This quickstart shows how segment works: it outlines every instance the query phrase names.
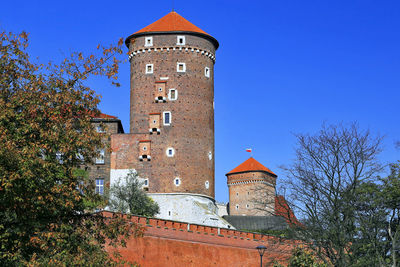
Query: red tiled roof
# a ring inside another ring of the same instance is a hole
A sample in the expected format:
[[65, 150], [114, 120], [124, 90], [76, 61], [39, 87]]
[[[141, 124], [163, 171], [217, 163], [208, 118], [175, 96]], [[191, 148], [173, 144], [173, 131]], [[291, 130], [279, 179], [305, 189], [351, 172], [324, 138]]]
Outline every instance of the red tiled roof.
[[172, 11], [165, 16], [144, 28], [136, 32], [135, 34], [139, 33], [148, 32], [173, 32], [178, 31], [195, 32], [210, 35], [205, 32], [184, 18], [178, 14], [176, 12]]
[[98, 116], [94, 116], [97, 118], [112, 119], [117, 119], [117, 117], [116, 116], [112, 116], [107, 114], [100, 113], [100, 115]]
[[287, 203], [286, 199], [281, 195], [277, 195], [275, 198], [275, 215], [283, 217], [289, 225], [291, 224], [293, 225], [302, 226], [302, 223], [299, 222], [291, 209]]
[[226, 174], [227, 175], [233, 174], [236, 173], [252, 171], [262, 171], [267, 172], [275, 176], [277, 176], [276, 174], [271, 171], [271, 170], [260, 163], [256, 160], [254, 158], [250, 157], [250, 158]]

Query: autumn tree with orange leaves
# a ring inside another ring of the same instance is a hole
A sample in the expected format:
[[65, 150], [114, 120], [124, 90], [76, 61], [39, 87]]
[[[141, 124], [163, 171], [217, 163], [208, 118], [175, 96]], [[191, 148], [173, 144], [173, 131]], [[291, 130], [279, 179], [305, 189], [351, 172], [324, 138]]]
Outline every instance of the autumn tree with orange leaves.
[[92, 89], [85, 85], [85, 81], [92, 76], [105, 76], [118, 87], [117, 78], [119, 62], [118, 56], [122, 53], [122, 39], [117, 46], [104, 47], [98, 46], [95, 54], [85, 56], [81, 53], [73, 53], [58, 65], [33, 63], [27, 53], [28, 37], [26, 33], [18, 35], [2, 32], [0, 36], [0, 266], [29, 265], [51, 265], [55, 266], [78, 265], [116, 265], [118, 257], [110, 257], [104, 249], [106, 245], [122, 244], [127, 236], [140, 234], [140, 230], [137, 226], [127, 227], [124, 219], [115, 215], [111, 218], [106, 218], [94, 211], [103, 207], [107, 203], [86, 183], [81, 184], [76, 171], [80, 165], [92, 163], [97, 152], [96, 148], [102, 146], [102, 136], [93, 129], [90, 119], [98, 113], [99, 98]]

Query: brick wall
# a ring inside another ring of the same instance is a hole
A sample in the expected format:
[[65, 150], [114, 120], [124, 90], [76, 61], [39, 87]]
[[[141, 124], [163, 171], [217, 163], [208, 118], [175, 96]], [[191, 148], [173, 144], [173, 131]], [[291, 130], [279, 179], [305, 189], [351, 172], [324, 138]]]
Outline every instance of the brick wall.
[[[94, 182], [96, 178], [100, 178], [104, 179], [104, 185], [110, 182], [110, 172], [111, 156], [110, 143], [111, 137], [104, 137], [103, 140], [104, 145], [102, 149], [104, 149], [104, 163], [94, 164], [84, 167], [88, 172], [89, 181]], [[104, 129], [109, 135], [116, 134], [123, 131], [120, 121], [115, 119], [97, 119], [92, 122], [93, 128], [99, 126], [101, 122], [104, 127]]]
[[[138, 263], [142, 266], [220, 266], [259, 266], [260, 262], [260, 256], [255, 248], [259, 245], [265, 245], [267, 249], [263, 258], [264, 266], [271, 266], [275, 260], [285, 263], [290, 256], [292, 250], [299, 242], [266, 235], [226, 229], [198, 225], [158, 219], [150, 219], [143, 217], [133, 217], [132, 221], [140, 224], [145, 227], [144, 237], [129, 239], [125, 248], [121, 247], [118, 250], [124, 259]], [[108, 251], [112, 252], [115, 248], [107, 247]]]
[[[214, 60], [199, 51], [185, 48], [200, 48], [215, 54], [215, 47], [208, 39], [188, 34], [184, 34], [186, 38], [186, 45], [180, 46], [182, 50], [172, 48], [177, 46], [177, 34], [159, 34], [153, 36], [153, 49], [157, 47], [157, 51], [140, 52], [131, 58], [131, 87], [130, 134], [148, 135], [144, 138], [151, 140], [151, 162], [142, 163], [135, 159], [131, 162], [134, 168], [138, 170], [139, 174], [148, 177], [150, 182], [149, 193], [196, 193], [214, 197], [214, 109], [213, 105], [214, 97]], [[165, 90], [174, 89], [178, 90], [178, 98], [174, 101], [169, 100], [156, 103], [155, 98], [158, 94], [158, 83], [162, 77], [169, 77], [165, 82]], [[149, 116], [154, 113], [161, 113], [160, 134], [149, 134]], [[145, 35], [134, 39], [130, 46], [131, 52], [150, 48], [144, 46]], [[163, 123], [163, 114], [166, 110], [171, 112], [171, 125], [167, 126]], [[177, 62], [186, 63], [186, 72], [177, 72]], [[174, 157], [167, 157], [166, 151], [171, 146], [175, 151]], [[147, 64], [153, 64], [153, 74], [145, 74]], [[210, 77], [206, 77], [204, 71], [207, 66], [210, 70]], [[178, 177], [182, 181], [178, 187], [173, 182]], [[132, 146], [132, 152], [136, 149]]]
[[267, 216], [274, 212], [275, 208], [275, 193], [276, 177], [273, 176], [265, 172], [257, 171], [250, 171], [252, 172], [247, 172], [231, 174], [227, 176], [228, 180], [227, 179], [229, 190], [229, 214], [234, 215]]

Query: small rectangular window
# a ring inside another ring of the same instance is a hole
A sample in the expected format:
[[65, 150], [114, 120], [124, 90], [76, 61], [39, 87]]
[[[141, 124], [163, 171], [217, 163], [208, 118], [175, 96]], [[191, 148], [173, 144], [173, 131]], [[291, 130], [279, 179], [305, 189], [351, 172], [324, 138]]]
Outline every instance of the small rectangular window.
[[209, 78], [210, 76], [210, 68], [206, 67], [205, 68], [205, 77]]
[[185, 36], [177, 36], [177, 45], [185, 45]]
[[104, 133], [105, 131], [104, 127], [100, 125], [99, 124], [96, 128], [96, 131], [99, 133]]
[[186, 67], [185, 63], [182, 63], [178, 62], [177, 65], [177, 72], [184, 72], [186, 71]]
[[171, 124], [171, 112], [167, 111], [168, 112], [163, 112], [163, 117], [164, 125], [168, 126], [169, 125]]
[[96, 159], [95, 162], [97, 164], [104, 164], [104, 159], [105, 153], [104, 149], [101, 149], [98, 151], [99, 155]]
[[144, 186], [148, 186], [148, 179], [145, 179], [144, 182]]
[[146, 67], [146, 74], [152, 74], [153, 72], [153, 64], [147, 64]]
[[178, 91], [175, 89], [169, 89], [169, 100], [177, 100], [178, 95]]
[[145, 46], [153, 46], [153, 38], [151, 37], [145, 37]]
[[102, 195], [104, 194], [104, 179], [102, 178], [96, 178], [96, 179], [95, 183], [96, 181], [95, 193]]

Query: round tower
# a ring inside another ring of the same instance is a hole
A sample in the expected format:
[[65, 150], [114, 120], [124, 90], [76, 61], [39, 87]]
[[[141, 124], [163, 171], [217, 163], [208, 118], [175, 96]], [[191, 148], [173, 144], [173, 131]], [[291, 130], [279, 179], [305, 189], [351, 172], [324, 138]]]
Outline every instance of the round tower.
[[[140, 176], [144, 178], [149, 195], [160, 204], [161, 214], [157, 217], [194, 222], [206, 222], [205, 216], [210, 220], [217, 220], [210, 215], [216, 213], [214, 184], [214, 73], [215, 53], [219, 45], [217, 40], [175, 12], [171, 12], [157, 21], [129, 36], [125, 42], [129, 50], [131, 80], [130, 99], [130, 133], [137, 144], [135, 149], [138, 156], [133, 166]], [[205, 208], [204, 212], [195, 208]]]
[[252, 157], [250, 158], [226, 174], [227, 178], [227, 182], [229, 189], [229, 215], [265, 216], [275, 214], [275, 191], [277, 175], [273, 173], [270, 169], [264, 166]]

